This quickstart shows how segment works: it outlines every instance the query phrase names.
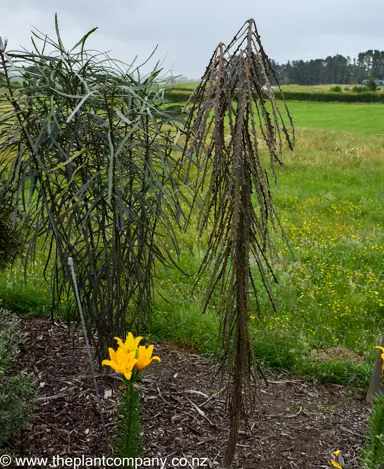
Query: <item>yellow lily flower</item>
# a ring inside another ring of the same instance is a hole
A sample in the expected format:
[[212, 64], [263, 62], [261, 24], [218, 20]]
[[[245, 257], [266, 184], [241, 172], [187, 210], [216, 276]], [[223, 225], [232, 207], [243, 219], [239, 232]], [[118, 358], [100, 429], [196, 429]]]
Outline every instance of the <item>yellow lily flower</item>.
[[147, 347], [143, 346], [139, 346], [137, 356], [137, 361], [136, 366], [135, 364], [137, 370], [141, 370], [147, 366], [154, 360], [161, 361], [159, 357], [157, 356], [152, 356], [153, 351], [154, 347], [155, 346], [151, 345]]
[[143, 338], [139, 336], [135, 338], [131, 332], [129, 332], [126, 337], [126, 339], [124, 343], [120, 338], [116, 337], [115, 338], [119, 346], [120, 347], [126, 352], [124, 353], [129, 353], [136, 350], [138, 347], [138, 345], [142, 339]]
[[118, 373], [123, 374], [127, 380], [130, 380], [132, 375], [132, 371], [138, 360], [135, 358], [136, 352], [135, 350], [127, 354], [122, 347], [118, 347], [117, 351], [111, 348], [107, 349], [109, 350], [110, 360], [103, 360], [102, 363], [103, 366], [109, 366]]

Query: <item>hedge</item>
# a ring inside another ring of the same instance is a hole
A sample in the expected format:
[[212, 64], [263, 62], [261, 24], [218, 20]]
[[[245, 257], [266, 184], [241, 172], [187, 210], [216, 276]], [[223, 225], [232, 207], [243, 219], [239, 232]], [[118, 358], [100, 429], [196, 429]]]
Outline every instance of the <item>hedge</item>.
[[[287, 91], [283, 93], [285, 99], [289, 101], [290, 100], [303, 101], [326, 102], [364, 103], [384, 103], [384, 94], [378, 94], [374, 92], [346, 93], [334, 93], [336, 92], [318, 93], [292, 92]], [[280, 95], [279, 92], [275, 92], [277, 99]]]
[[189, 92], [169, 91], [165, 91], [165, 97], [167, 101], [172, 102], [177, 102], [181, 103], [183, 102], [187, 102], [191, 96], [192, 92], [190, 89]]
[[[333, 92], [321, 93], [291, 92], [283, 92], [284, 98], [288, 101], [292, 100], [299, 101], [326, 102], [365, 103], [384, 103], [384, 94], [380, 94], [373, 92], [347, 93], [337, 93]], [[171, 102], [187, 102], [193, 91], [186, 92], [188, 91], [171, 90], [165, 92], [166, 99]], [[276, 90], [275, 95], [277, 99], [281, 98], [280, 92]]]

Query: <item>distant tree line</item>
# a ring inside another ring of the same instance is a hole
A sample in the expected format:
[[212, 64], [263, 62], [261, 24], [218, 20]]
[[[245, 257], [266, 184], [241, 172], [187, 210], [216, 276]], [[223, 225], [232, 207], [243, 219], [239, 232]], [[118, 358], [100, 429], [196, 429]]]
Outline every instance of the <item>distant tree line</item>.
[[[283, 65], [271, 59], [272, 66], [278, 77], [281, 84], [317, 85], [318, 84], [351, 84], [360, 83], [365, 79], [372, 77], [376, 79], [384, 79], [384, 51], [374, 50], [367, 50], [369, 51], [359, 53], [357, 58], [345, 57], [339, 54], [322, 59], [317, 59], [306, 61], [301, 60], [289, 61]], [[272, 82], [275, 80], [271, 77]]]

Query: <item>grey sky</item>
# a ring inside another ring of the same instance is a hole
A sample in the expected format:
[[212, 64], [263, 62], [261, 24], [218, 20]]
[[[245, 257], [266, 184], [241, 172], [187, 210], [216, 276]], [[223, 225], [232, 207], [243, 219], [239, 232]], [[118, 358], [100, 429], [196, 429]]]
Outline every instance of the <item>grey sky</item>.
[[182, 74], [192, 78], [200, 78], [214, 48], [221, 41], [227, 44], [246, 20], [251, 17], [255, 18], [267, 54], [279, 62], [290, 60], [316, 58], [339, 53], [353, 57], [359, 52], [369, 49], [384, 49], [384, 29], [382, 25], [384, 14], [384, 0], [378, 0], [274, 0], [194, 0], [187, 2], [172, 0], [61, 0], [14, 0], [0, 4], [0, 36], [8, 37], [10, 48], [17, 49], [21, 45], [30, 49], [30, 31], [33, 26], [48, 34], [54, 35], [54, 12], [58, 13], [62, 36], [66, 45], [71, 47], [88, 30], [95, 26], [100, 27], [88, 45], [99, 50], [110, 50], [113, 57], [129, 62], [137, 53], [142, 60], [158, 45], [157, 60], [164, 61], [165, 70], [172, 67], [174, 74]]

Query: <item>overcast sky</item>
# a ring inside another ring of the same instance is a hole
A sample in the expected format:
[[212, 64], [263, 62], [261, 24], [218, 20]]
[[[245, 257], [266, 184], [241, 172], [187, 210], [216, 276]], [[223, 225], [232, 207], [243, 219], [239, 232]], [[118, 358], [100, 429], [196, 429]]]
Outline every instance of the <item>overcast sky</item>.
[[93, 27], [99, 27], [89, 44], [91, 48], [111, 52], [111, 56], [129, 62], [137, 54], [143, 61], [158, 44], [157, 56], [167, 71], [172, 68], [174, 75], [182, 74], [190, 78], [200, 78], [215, 46], [220, 42], [228, 43], [246, 20], [251, 17], [255, 18], [267, 55], [281, 63], [288, 60], [317, 58], [338, 53], [355, 57], [361, 51], [372, 49], [384, 50], [384, 0], [264, 0], [193, 0], [186, 2], [170, 0], [11, 0], [0, 3], [0, 36], [7, 37], [11, 50], [22, 46], [30, 48], [30, 31], [34, 25], [43, 32], [54, 35], [54, 13], [58, 12], [61, 32], [67, 49], [78, 41], [83, 34]]

